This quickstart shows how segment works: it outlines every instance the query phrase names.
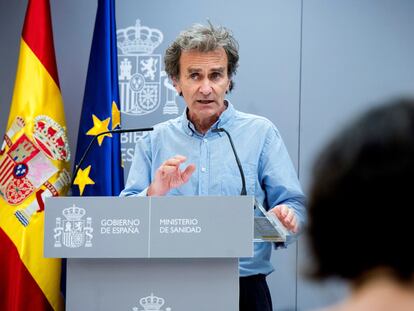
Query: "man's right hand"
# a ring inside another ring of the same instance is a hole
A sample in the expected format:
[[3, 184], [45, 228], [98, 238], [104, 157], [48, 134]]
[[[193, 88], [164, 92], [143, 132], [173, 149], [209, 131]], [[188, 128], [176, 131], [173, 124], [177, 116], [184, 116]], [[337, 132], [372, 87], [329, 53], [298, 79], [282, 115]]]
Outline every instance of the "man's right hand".
[[180, 164], [186, 162], [186, 157], [179, 155], [177, 155], [165, 161], [157, 170], [153, 181], [150, 185], [147, 191], [147, 196], [162, 196], [164, 195], [173, 188], [176, 188], [187, 182], [196, 168], [194, 164], [191, 164], [186, 167], [185, 170], [180, 170]]

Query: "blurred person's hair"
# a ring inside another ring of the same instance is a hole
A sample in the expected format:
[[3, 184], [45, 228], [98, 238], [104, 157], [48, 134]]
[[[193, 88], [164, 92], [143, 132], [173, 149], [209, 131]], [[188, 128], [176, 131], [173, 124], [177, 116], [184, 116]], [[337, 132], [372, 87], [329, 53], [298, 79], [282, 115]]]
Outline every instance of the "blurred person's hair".
[[412, 280], [414, 273], [414, 253], [412, 249], [414, 233], [413, 203], [414, 187], [414, 99], [398, 99], [370, 110], [341, 131], [318, 157], [314, 167], [309, 206], [309, 225], [308, 230], [311, 250], [315, 260], [311, 274], [314, 278], [321, 279], [336, 277], [356, 282], [370, 271], [384, 268], [401, 280], [406, 281]]

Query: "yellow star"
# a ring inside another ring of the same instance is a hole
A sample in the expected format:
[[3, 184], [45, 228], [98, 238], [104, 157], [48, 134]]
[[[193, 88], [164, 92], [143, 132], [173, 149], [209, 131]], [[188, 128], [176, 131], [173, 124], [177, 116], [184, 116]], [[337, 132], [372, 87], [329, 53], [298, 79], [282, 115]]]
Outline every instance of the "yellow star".
[[79, 191], [81, 196], [82, 196], [84, 189], [86, 185], [94, 185], [95, 183], [89, 176], [91, 165], [90, 165], [84, 170], [83, 170], [80, 168], [74, 182], [74, 184], [79, 186]]
[[114, 129], [118, 126], [120, 126], [120, 112], [114, 100], [112, 103], [112, 129]]
[[[94, 126], [85, 134], [89, 135], [94, 136], [99, 134], [103, 132], [105, 132], [109, 130], [108, 127], [110, 120], [110, 118], [108, 118], [102, 121], [93, 114], [93, 116], [92, 114]], [[105, 136], [112, 137], [112, 134], [108, 133], [98, 137], [98, 142], [100, 146]]]

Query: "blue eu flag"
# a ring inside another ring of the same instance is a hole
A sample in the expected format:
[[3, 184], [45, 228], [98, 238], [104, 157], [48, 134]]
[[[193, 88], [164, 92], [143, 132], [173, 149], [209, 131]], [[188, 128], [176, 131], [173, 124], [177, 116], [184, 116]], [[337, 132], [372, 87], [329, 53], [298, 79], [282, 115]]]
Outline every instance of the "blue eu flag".
[[[75, 164], [78, 164], [88, 145], [95, 135], [120, 127], [120, 109], [117, 66], [116, 28], [115, 17], [115, 5], [114, 0], [98, 0], [98, 5], [85, 89], [77, 144]], [[72, 189], [72, 194], [76, 196], [117, 196], [124, 187], [124, 179], [120, 148], [120, 139], [119, 134], [108, 134], [100, 136], [90, 150], [79, 170]]]

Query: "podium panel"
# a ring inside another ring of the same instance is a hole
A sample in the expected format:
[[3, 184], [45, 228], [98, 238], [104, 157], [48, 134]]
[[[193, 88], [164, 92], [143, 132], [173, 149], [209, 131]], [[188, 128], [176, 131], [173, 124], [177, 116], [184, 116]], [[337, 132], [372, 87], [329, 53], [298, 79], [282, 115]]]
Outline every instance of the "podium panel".
[[219, 197], [125, 197], [65, 197], [47, 198], [45, 206], [45, 257], [62, 258], [187, 258], [248, 257], [253, 255], [252, 239], [254, 234], [253, 221], [253, 198], [249, 196]]
[[[115, 310], [142, 311], [146, 310], [181, 311], [205, 311], [218, 310], [235, 311], [239, 310], [239, 295], [238, 260], [234, 258], [204, 259], [190, 259], [68, 259], [67, 278], [67, 311], [84, 310], [95, 311]], [[147, 308], [153, 303], [153, 308]]]
[[239, 281], [238, 258], [252, 256], [254, 231], [253, 214], [254, 199], [250, 196], [224, 197], [210, 197], [67, 197], [47, 198], [45, 206], [45, 220], [44, 251], [45, 257], [67, 258], [67, 283], [66, 310], [119, 310], [140, 311], [151, 310], [168, 311], [239, 310]]

